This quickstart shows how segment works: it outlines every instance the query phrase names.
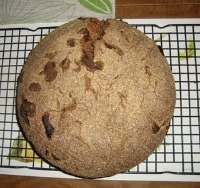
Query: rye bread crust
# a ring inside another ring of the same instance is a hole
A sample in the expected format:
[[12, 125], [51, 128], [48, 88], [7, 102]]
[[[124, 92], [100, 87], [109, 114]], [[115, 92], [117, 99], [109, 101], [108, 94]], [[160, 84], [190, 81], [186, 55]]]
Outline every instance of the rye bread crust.
[[141, 32], [125, 23], [115, 19], [100, 21], [94, 18], [87, 18], [74, 20], [57, 28], [46, 37], [32, 50], [25, 63], [18, 79], [17, 98], [17, 113], [20, 125], [27, 139], [31, 142], [37, 152], [47, 161], [67, 173], [82, 177], [91, 178], [110, 176], [130, 169], [147, 158], [163, 140], [169, 128], [169, 124], [172, 117], [175, 105], [175, 83], [166, 59], [155, 43]]

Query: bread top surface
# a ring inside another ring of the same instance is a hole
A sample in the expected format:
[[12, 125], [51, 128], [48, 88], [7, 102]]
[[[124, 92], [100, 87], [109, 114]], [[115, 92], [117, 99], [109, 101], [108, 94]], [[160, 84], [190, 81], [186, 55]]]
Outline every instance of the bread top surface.
[[36, 151], [45, 159], [65, 172], [78, 176], [91, 178], [109, 176], [122, 172], [138, 164], [147, 158], [163, 140], [169, 127], [169, 123], [173, 114], [175, 103], [175, 83], [166, 59], [161, 53], [155, 43], [138, 30], [119, 20], [113, 19], [102, 21], [92, 18], [77, 19], [59, 27], [42, 40], [30, 53], [18, 79], [17, 100], [17, 112], [20, 125], [27, 138], [33, 145]]

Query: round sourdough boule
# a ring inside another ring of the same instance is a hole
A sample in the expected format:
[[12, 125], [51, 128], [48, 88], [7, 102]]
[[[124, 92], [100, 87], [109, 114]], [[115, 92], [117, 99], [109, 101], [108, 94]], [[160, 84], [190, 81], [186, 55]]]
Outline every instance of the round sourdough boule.
[[91, 178], [110, 176], [130, 169], [147, 158], [163, 140], [168, 131], [170, 120], [173, 114], [175, 103], [175, 83], [166, 59], [155, 43], [141, 32], [131, 27], [127, 23], [114, 19], [102, 21], [92, 18], [80, 18], [58, 27], [40, 42], [29, 55], [18, 79], [17, 100], [17, 112], [20, 125], [25, 135], [38, 153], [47, 161], [67, 173], [82, 177]]

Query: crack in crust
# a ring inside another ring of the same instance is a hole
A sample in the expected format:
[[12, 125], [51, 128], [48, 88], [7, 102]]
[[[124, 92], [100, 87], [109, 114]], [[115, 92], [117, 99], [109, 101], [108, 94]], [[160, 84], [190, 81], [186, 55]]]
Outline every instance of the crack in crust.
[[77, 102], [76, 98], [73, 98], [71, 103], [69, 103], [67, 107], [64, 107], [62, 111], [64, 112], [68, 111], [72, 111], [76, 109], [77, 107]]
[[54, 154], [52, 153], [51, 155], [53, 159], [57, 161], [61, 161], [61, 159]]
[[150, 70], [150, 67], [146, 65], [145, 68], [145, 73], [149, 76], [153, 75], [152, 74]]
[[105, 29], [108, 25], [109, 23], [106, 21], [100, 21], [96, 19], [92, 18], [90, 20], [88, 25], [87, 28], [82, 28], [78, 33], [84, 34], [81, 40], [82, 49], [81, 64], [82, 65], [86, 67], [88, 71], [93, 72], [97, 70], [103, 70], [104, 64], [103, 62], [99, 61], [94, 62], [94, 48], [95, 48], [94, 44], [96, 40], [101, 40], [103, 37], [105, 33]]
[[156, 122], [154, 121], [152, 125], [152, 130], [153, 134], [157, 134], [159, 132], [160, 128]]
[[151, 82], [151, 78], [152, 74], [149, 66], [147, 65], [146, 64], [144, 68], [145, 72], [146, 76], [147, 74], [149, 84], [148, 84], [149, 86]]
[[142, 98], [140, 104], [140, 105], [141, 110], [144, 102], [144, 93], [142, 93]]
[[98, 92], [96, 91], [95, 90], [91, 85], [91, 78], [90, 78], [86, 75], [84, 76], [85, 82], [85, 91], [90, 91], [94, 96], [96, 101], [98, 98]]
[[156, 96], [157, 96], [156, 92], [156, 88], [158, 84], [158, 82], [156, 80], [153, 86], [153, 91]]
[[109, 44], [108, 43], [104, 41], [104, 45], [105, 43], [106, 48], [114, 50], [119, 56], [122, 56], [124, 53], [121, 48], [115, 45]]
[[125, 92], [118, 92], [118, 93], [120, 100], [120, 104], [124, 109], [127, 102], [127, 93]]
[[75, 61], [75, 63], [77, 67], [72, 70], [75, 72], [80, 72], [81, 70], [81, 62], [77, 61]]
[[94, 48], [93, 46], [90, 50], [89, 47], [87, 52], [86, 47], [83, 51], [83, 54], [81, 58], [82, 65], [86, 66], [86, 69], [91, 72], [94, 72], [96, 70], [102, 70], [104, 65], [105, 64], [101, 61], [98, 61], [94, 62], [93, 59], [94, 59], [94, 55], [93, 50], [94, 52]]
[[154, 119], [152, 122], [152, 130], [153, 134], [157, 134], [160, 130], [160, 129], [164, 127], [167, 131], [168, 131], [168, 130], [170, 126], [169, 122], [168, 124], [169, 120], [170, 119], [167, 119], [165, 120], [161, 123], [157, 123]]

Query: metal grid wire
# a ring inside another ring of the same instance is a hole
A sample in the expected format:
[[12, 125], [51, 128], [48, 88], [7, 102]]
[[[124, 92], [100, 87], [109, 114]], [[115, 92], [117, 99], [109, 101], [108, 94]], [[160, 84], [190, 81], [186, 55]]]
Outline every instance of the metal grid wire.
[[[169, 63], [175, 78], [177, 94], [176, 106], [175, 111], [168, 134], [163, 142], [151, 156], [141, 164], [126, 172], [126, 174], [153, 174], [166, 173], [200, 175], [200, 111], [199, 107], [200, 69], [200, 24], [196, 25], [168, 25], [164, 27], [160, 27], [156, 25], [134, 25], [140, 30], [153, 39], [162, 47]], [[18, 149], [25, 149], [25, 154], [26, 158], [30, 158], [31, 162], [26, 163], [15, 160], [8, 157], [10, 151], [13, 147], [14, 140], [24, 140], [19, 135], [21, 134], [17, 123], [15, 109], [16, 81], [19, 73], [28, 55], [34, 46], [55, 27], [47, 27], [31, 30], [26, 28], [10, 29], [0, 29], [0, 167], [9, 168], [20, 168], [25, 167], [33, 169], [57, 170], [39, 159], [37, 155], [33, 153], [31, 157], [26, 155], [31, 149], [28, 146], [27, 141], [25, 145], [18, 145]], [[19, 158], [21, 156], [14, 156]]]

